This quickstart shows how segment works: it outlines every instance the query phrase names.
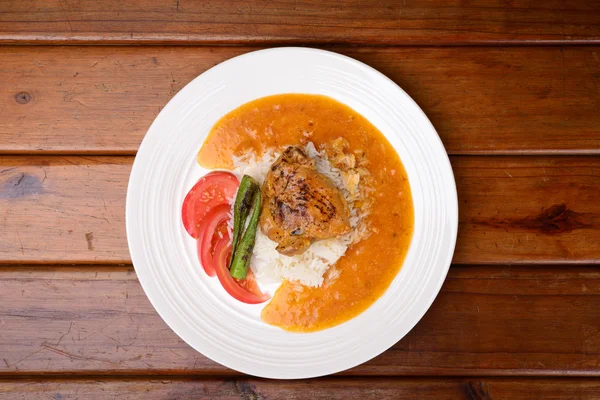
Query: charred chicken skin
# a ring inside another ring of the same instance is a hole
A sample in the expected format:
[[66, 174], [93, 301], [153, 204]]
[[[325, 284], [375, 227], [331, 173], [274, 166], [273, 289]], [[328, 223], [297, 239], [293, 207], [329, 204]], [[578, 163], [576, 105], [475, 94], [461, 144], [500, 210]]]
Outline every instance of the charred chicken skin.
[[260, 226], [263, 232], [272, 240], [278, 243], [277, 250], [282, 254], [290, 256], [303, 253], [312, 242], [342, 236], [350, 231], [349, 212], [345, 199], [340, 192], [329, 179], [316, 170], [314, 160], [310, 158], [298, 147], [290, 146], [272, 166], [266, 177], [262, 190], [263, 205], [260, 220]]

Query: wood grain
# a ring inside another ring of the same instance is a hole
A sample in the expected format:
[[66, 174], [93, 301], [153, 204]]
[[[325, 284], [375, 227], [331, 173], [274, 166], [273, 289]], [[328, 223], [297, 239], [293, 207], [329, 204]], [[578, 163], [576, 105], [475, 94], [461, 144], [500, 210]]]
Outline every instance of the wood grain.
[[155, 0], [141, 0], [126, 2], [110, 0], [100, 2], [89, 0], [47, 2], [39, 0], [24, 2], [2, 2], [0, 8], [0, 43], [162, 43], [181, 44], [284, 43], [313, 43], [392, 44], [396, 45], [501, 44], [525, 43], [542, 44], [598, 42], [600, 38], [600, 5], [595, 1], [564, 1], [554, 0], [541, 3], [533, 0], [506, 1], [496, 0], [480, 0], [472, 2], [432, 0], [425, 2], [416, 2], [387, 0], [366, 2], [357, 0], [339, 2], [332, 0], [315, 2], [307, 0], [242, 1], [214, 0], [198, 2], [187, 0], [174, 0], [166, 2]]
[[[454, 262], [458, 264], [553, 263], [600, 263], [600, 204], [597, 199], [600, 188], [600, 157], [486, 157], [458, 156], [452, 158], [459, 198], [459, 233]], [[0, 161], [0, 263], [130, 263], [125, 231], [125, 198], [132, 157], [4, 156]]]
[[[352, 48], [336, 47], [332, 49], [367, 63], [390, 77], [412, 96], [431, 119], [450, 154], [600, 154], [600, 47], [472, 48]], [[0, 153], [134, 154], [147, 129], [167, 101], [193, 78], [219, 62], [257, 48], [200, 47], [1, 47], [0, 88]]]
[[363, 399], [448, 400], [484, 400], [501, 399], [522, 400], [539, 399], [552, 400], [571, 399], [586, 400], [599, 399], [600, 384], [597, 380], [585, 379], [499, 379], [495, 378], [459, 379], [379, 378], [370, 379], [360, 378], [335, 378], [295, 381], [273, 381], [254, 379], [231, 379], [176, 380], [160, 379], [146, 380], [142, 379], [110, 380], [34, 380], [0, 381], [0, 399], [15, 400], [33, 398], [44, 395], [54, 399], [101, 398], [111, 398], [128, 400], [187, 399], [300, 400]]
[[[0, 43], [38, 46], [0, 46], [0, 333], [0, 399], [69, 398], [161, 399], [165, 398], [268, 399], [517, 399], [600, 399], [600, 270], [591, 266], [600, 263], [600, 1], [462, 0], [395, 1], [224, 0], [44, 1], [0, 1]], [[430, 118], [451, 156], [460, 202], [459, 234], [453, 266], [437, 299], [418, 325], [402, 340], [375, 359], [336, 376], [308, 381], [272, 381], [250, 378], [227, 369], [197, 353], [175, 335], [157, 315], [140, 286], [130, 260], [125, 232], [125, 196], [131, 164], [144, 134], [166, 103], [193, 78], [215, 65], [237, 55], [275, 45], [314, 45], [353, 57], [383, 72], [412, 96]], [[74, 267], [38, 264], [79, 264]], [[135, 46], [76, 46], [127, 44]]]
[[52, 262], [87, 262], [116, 263], [130, 262], [126, 238], [124, 213], [126, 189], [133, 158], [129, 157], [62, 157], [58, 156], [45, 158], [12, 156], [0, 158], [0, 259], [8, 260]]
[[[599, 355], [600, 309], [597, 304], [600, 293], [600, 270], [581, 267], [540, 269], [532, 267], [501, 268], [472, 266], [452, 268], [439, 296], [423, 319], [408, 335], [389, 350], [369, 362], [344, 373], [348, 375], [417, 375], [472, 376], [495, 375], [555, 375], [600, 376]], [[0, 269], [0, 291], [9, 301], [0, 302], [0, 375], [22, 375], [141, 374], [230, 375], [235, 373], [196, 353], [170, 330], [154, 310], [140, 287], [133, 269], [129, 267], [6, 267]]]
[[458, 240], [454, 256], [454, 263], [566, 263], [600, 263], [600, 245], [595, 237], [600, 234], [600, 205], [598, 198], [600, 179], [600, 158], [594, 157], [452, 157], [451, 161], [456, 181], [459, 200], [459, 227]]

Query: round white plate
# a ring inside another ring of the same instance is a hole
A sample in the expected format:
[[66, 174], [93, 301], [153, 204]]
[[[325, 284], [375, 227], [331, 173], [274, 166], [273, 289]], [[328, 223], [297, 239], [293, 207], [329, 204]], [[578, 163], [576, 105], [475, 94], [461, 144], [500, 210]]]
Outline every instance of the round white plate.
[[[443, 146], [432, 124], [414, 101], [392, 81], [374, 69], [353, 59], [331, 52], [306, 48], [278, 48], [248, 53], [215, 66], [192, 81], [173, 98], [157, 117], [145, 136], [133, 165], [128, 188], [126, 210], [127, 237], [134, 266], [145, 293], [162, 318], [185, 341], [195, 349], [220, 364], [244, 373], [267, 378], [308, 378], [339, 372], [367, 361], [389, 348], [409, 332], [425, 313], [438, 293], [448, 271], [455, 245], [458, 221], [457, 194], [451, 166]], [[180, 208], [187, 192], [205, 171], [196, 164], [196, 154], [213, 125], [226, 113], [251, 100], [279, 93], [305, 93], [326, 95], [346, 104], [364, 116], [383, 133], [399, 154], [408, 174], [414, 202], [415, 225], [413, 239], [402, 269], [384, 295], [366, 311], [348, 322], [320, 332], [304, 334], [290, 333], [262, 322], [259, 316], [262, 305], [250, 306], [235, 301], [225, 292], [216, 279], [211, 279], [201, 272], [194, 240], [187, 235], [180, 220]]]

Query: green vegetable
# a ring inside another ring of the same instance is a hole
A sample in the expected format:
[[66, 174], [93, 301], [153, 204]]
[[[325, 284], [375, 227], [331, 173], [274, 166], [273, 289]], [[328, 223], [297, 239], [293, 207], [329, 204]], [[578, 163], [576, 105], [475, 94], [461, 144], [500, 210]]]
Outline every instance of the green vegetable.
[[242, 235], [247, 218], [251, 210], [252, 202], [254, 196], [257, 191], [259, 191], [259, 187], [258, 182], [248, 175], [243, 175], [236, 197], [234, 205], [234, 211], [233, 215], [234, 221], [234, 225], [232, 243], [232, 254], [229, 266], [231, 269], [238, 243]]
[[254, 246], [261, 208], [261, 195], [260, 190], [256, 190], [253, 197], [252, 206], [252, 213], [247, 227], [237, 246], [237, 248], [232, 256], [232, 260], [231, 264], [230, 273], [233, 278], [240, 279], [245, 279], [248, 269]]

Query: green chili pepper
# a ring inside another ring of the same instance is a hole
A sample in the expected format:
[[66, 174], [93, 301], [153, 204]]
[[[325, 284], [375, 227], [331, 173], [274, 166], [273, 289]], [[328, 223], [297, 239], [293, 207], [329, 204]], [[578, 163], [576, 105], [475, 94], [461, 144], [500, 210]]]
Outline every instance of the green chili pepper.
[[232, 256], [232, 260], [231, 264], [230, 273], [233, 278], [240, 279], [245, 279], [248, 269], [254, 246], [258, 225], [261, 208], [261, 193], [258, 189], [253, 197], [252, 206], [252, 213], [247, 227], [238, 244], [237, 248]]
[[243, 175], [235, 200], [233, 216], [234, 220], [234, 225], [232, 243], [232, 254], [229, 266], [231, 269], [238, 243], [244, 231], [246, 220], [251, 210], [252, 202], [254, 196], [257, 191], [259, 191], [259, 187], [258, 182], [248, 175]]

